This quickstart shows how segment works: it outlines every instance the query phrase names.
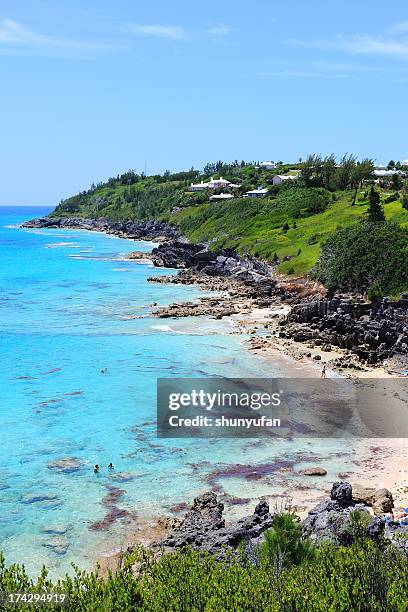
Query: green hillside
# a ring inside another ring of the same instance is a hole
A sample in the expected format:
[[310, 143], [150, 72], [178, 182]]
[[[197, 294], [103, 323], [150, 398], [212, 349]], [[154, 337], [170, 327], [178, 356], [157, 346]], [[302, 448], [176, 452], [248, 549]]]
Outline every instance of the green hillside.
[[[206, 242], [212, 250], [229, 246], [242, 254], [246, 253], [277, 263], [278, 271], [288, 274], [306, 274], [312, 270], [319, 258], [322, 244], [334, 233], [354, 225], [367, 218], [369, 210], [369, 192], [374, 179], [372, 162], [365, 160], [358, 162], [351, 156], [344, 158], [339, 165], [332, 156], [324, 159], [311, 155], [303, 164], [282, 165], [276, 170], [268, 170], [243, 162], [208, 164], [202, 173], [195, 170], [173, 174], [169, 173], [147, 177], [130, 171], [61, 202], [52, 215], [57, 216], [107, 217], [113, 220], [138, 220], [161, 219], [177, 226], [192, 242]], [[376, 188], [386, 220], [394, 222], [404, 229], [408, 229], [408, 182], [398, 176], [385, 179]], [[225, 178], [241, 187], [232, 189], [234, 199], [223, 201], [210, 201], [209, 196], [219, 191], [189, 192], [191, 182], [206, 181], [212, 176]], [[297, 181], [288, 181], [279, 186], [272, 185], [275, 174], [286, 174], [300, 172]], [[269, 188], [265, 198], [243, 198], [245, 192], [260, 186]], [[403, 255], [402, 268], [405, 264], [405, 252]]]
[[[199, 206], [186, 208], [174, 215], [165, 215], [166, 219], [180, 226], [181, 230], [193, 241], [212, 241], [212, 248], [223, 247], [232, 247], [243, 253], [247, 252], [257, 257], [273, 260], [275, 253], [281, 262], [278, 267], [279, 271], [286, 273], [292, 269], [295, 274], [308, 273], [319, 257], [320, 245], [331, 234], [337, 230], [355, 224], [367, 214], [368, 203], [362, 192], [356, 205], [352, 205], [352, 194], [348, 192], [339, 192], [334, 194], [327, 194], [327, 208], [323, 212], [302, 217], [285, 205], [288, 201], [286, 193], [274, 199], [256, 200], [243, 199], [220, 203], [206, 203]], [[408, 228], [408, 211], [403, 209], [400, 199], [383, 206], [386, 218]], [[303, 189], [290, 189], [300, 197], [304, 197]], [[285, 229], [285, 224], [289, 224], [289, 229]], [[285, 257], [291, 258], [285, 261]]]

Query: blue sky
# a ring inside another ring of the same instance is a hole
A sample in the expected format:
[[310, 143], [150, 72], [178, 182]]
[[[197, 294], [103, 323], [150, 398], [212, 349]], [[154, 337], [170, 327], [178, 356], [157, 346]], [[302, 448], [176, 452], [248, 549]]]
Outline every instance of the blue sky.
[[375, 0], [291, 0], [217, 1], [155, 0], [144, 2], [133, 0], [2, 0], [0, 6], [0, 139], [0, 204], [51, 204], [98, 181], [130, 168], [143, 171], [146, 159], [148, 173], [202, 166], [208, 161], [242, 159], [293, 161], [313, 151], [323, 154], [351, 152], [383, 161], [408, 158], [407, 120], [408, 50], [408, 6], [401, 0], [388, 4]]

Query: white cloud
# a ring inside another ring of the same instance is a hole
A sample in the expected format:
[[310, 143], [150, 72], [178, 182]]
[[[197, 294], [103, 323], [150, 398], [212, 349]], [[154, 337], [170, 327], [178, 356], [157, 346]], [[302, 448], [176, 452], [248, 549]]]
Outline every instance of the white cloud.
[[341, 37], [334, 41], [333, 46], [338, 49], [357, 54], [377, 55], [403, 57], [408, 57], [408, 42], [391, 39], [383, 39], [367, 34], [361, 34], [348, 39]]
[[396, 23], [388, 29], [388, 32], [391, 33], [399, 34], [408, 32], [408, 21], [403, 21]]
[[219, 24], [212, 27], [207, 30], [207, 33], [217, 36], [224, 36], [228, 34], [233, 30], [230, 26], [224, 25]]
[[315, 71], [303, 70], [280, 70], [282, 71], [261, 72], [258, 76], [262, 78], [287, 77], [298, 78], [347, 78], [349, 75], [342, 73], [334, 73], [336, 72], [327, 73]]
[[408, 40], [399, 40], [395, 38], [383, 38], [365, 33], [349, 37], [339, 35], [332, 40], [323, 40], [307, 41], [291, 40], [289, 44], [305, 47], [343, 51], [352, 54], [373, 55], [404, 58], [408, 58]]
[[102, 43], [97, 43], [60, 38], [41, 34], [36, 32], [22, 23], [9, 19], [4, 19], [0, 21], [0, 47], [3, 51], [7, 46], [11, 52], [16, 52], [17, 48], [30, 47], [40, 47], [44, 48], [49, 47], [56, 49], [76, 51], [100, 51], [112, 49], [114, 45]]
[[175, 26], [153, 25], [144, 25], [130, 24], [127, 28], [129, 32], [140, 35], [177, 40], [185, 39], [188, 38], [187, 32], [185, 30], [182, 26]]
[[5, 19], [0, 22], [0, 43], [11, 44], [54, 44], [59, 41], [56, 39], [38, 34], [31, 30], [21, 23], [9, 19]]

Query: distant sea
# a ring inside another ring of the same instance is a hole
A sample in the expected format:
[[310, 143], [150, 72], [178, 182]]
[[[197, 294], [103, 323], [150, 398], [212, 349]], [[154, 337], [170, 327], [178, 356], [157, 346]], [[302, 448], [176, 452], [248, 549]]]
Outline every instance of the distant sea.
[[[213, 375], [253, 377], [300, 374], [301, 365], [288, 372], [286, 361], [274, 363], [250, 354], [242, 345], [247, 336], [231, 334], [231, 323], [207, 319], [155, 319], [148, 316], [152, 302], [161, 305], [196, 297], [202, 292], [195, 287], [147, 283], [148, 276], [175, 273], [138, 261], [125, 261], [126, 254], [133, 250], [150, 251], [153, 245], [87, 231], [20, 229], [19, 224], [30, 218], [46, 214], [52, 209], [41, 207], [0, 207], [0, 401], [2, 437], [0, 449], [0, 546], [9, 562], [24, 562], [31, 573], [36, 574], [44, 562], [55, 577], [71, 570], [70, 562], [91, 568], [97, 551], [119, 547], [129, 529], [128, 521], [142, 521], [170, 512], [171, 507], [211, 488], [207, 476], [213, 469], [236, 464], [246, 465], [292, 457], [302, 467], [303, 458], [324, 453], [329, 482], [337, 477], [339, 446], [294, 442], [250, 440], [157, 440], [155, 427], [156, 379], [161, 376], [198, 377]], [[246, 478], [219, 477], [218, 489], [232, 495], [252, 498], [263, 494], [289, 494], [297, 479], [272, 474], [268, 481], [250, 481]], [[66, 472], [53, 469], [53, 462], [66, 458], [81, 468]], [[113, 511], [107, 494], [117, 495]], [[93, 464], [101, 465], [100, 474], [93, 474]], [[114, 472], [107, 471], [108, 462], [114, 462]]]

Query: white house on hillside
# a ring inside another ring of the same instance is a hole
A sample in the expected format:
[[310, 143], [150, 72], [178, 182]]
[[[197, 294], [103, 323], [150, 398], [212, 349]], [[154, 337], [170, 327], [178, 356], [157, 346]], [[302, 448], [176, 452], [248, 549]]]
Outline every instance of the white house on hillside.
[[275, 162], [271, 161], [265, 161], [260, 163], [260, 167], [265, 168], [263, 169], [271, 170], [276, 169], [277, 165]]
[[268, 191], [268, 189], [266, 188], [258, 188], [258, 189], [247, 191], [244, 197], [256, 198], [259, 197], [264, 197], [267, 195]]
[[408, 167], [408, 159], [401, 161], [401, 165], [405, 167]]
[[275, 185], [279, 185], [286, 181], [291, 180], [297, 180], [299, 176], [295, 175], [275, 175], [273, 178], [273, 184]]
[[204, 183], [202, 180], [201, 183], [196, 184], [192, 183], [191, 184], [189, 190], [190, 192], [203, 191], [209, 188], [209, 183]]
[[400, 170], [392, 169], [390, 170], [374, 170], [374, 175], [378, 178], [387, 177], [391, 177], [395, 175], [405, 176], [405, 172], [404, 172]]
[[221, 177], [218, 179], [214, 179], [212, 176], [210, 182], [204, 183], [202, 180], [201, 183], [195, 184], [192, 183], [190, 186], [189, 191], [193, 192], [194, 191], [202, 191], [208, 189], [232, 189], [240, 187], [240, 185], [235, 184]]
[[235, 197], [231, 194], [227, 193], [222, 193], [217, 195], [213, 195], [210, 197], [210, 201], [223, 200], [227, 200], [232, 199]]

